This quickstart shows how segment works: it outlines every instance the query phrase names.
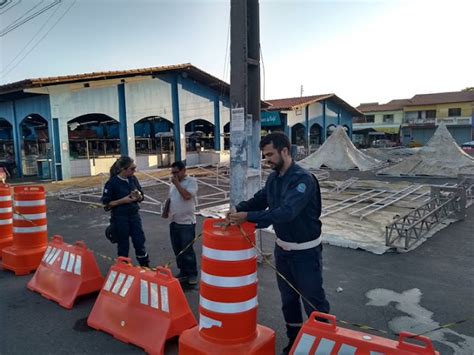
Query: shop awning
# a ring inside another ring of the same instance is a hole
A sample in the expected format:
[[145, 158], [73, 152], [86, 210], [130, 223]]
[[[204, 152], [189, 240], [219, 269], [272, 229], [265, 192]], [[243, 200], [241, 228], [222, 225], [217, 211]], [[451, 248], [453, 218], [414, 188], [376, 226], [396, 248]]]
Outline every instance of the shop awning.
[[400, 126], [392, 127], [394, 126], [383, 126], [381, 127], [373, 127], [374, 130], [378, 132], [382, 132], [388, 134], [399, 134], [400, 130]]

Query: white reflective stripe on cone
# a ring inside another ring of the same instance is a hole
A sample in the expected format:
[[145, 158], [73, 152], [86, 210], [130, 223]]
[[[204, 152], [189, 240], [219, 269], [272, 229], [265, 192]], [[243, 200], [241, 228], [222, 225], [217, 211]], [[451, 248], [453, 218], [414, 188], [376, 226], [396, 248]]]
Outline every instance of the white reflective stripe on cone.
[[32, 214], [18, 214], [14, 213], [12, 217], [16, 220], [34, 220], [45, 219], [46, 217], [46, 213]]
[[204, 308], [210, 311], [218, 313], [229, 314], [239, 313], [243, 312], [248, 311], [255, 308], [258, 304], [258, 300], [257, 296], [249, 300], [241, 302], [234, 302], [236, 303], [228, 302], [218, 302], [205, 299], [201, 294], [200, 299], [200, 305]]
[[199, 330], [204, 329], [202, 328], [208, 329], [214, 326], [221, 327], [222, 327], [222, 321], [216, 320], [208, 317], [202, 314], [200, 314], [199, 323]]
[[312, 347], [316, 339], [316, 337], [305, 333], [303, 333], [295, 349], [294, 354], [310, 354], [310, 350]]
[[65, 251], [63, 257], [62, 262], [60, 268], [61, 270], [65, 270], [68, 262], [70, 252], [69, 251]]
[[240, 287], [250, 285], [257, 281], [257, 272], [248, 275], [242, 276], [216, 276], [208, 274], [201, 270], [201, 281], [209, 285], [220, 287]]
[[119, 295], [122, 297], [125, 297], [133, 282], [135, 278], [134, 276], [130, 275], [128, 275], [124, 285], [121, 290]]
[[[322, 338], [316, 350], [315, 355], [322, 355], [331, 354], [332, 351], [335, 345], [335, 341], [323, 338]], [[340, 350], [339, 353], [340, 355]]]
[[150, 283], [150, 306], [153, 308], [157, 309], [159, 308], [158, 303], [158, 285], [155, 283]]
[[28, 227], [13, 227], [14, 234], [15, 233], [21, 234], [28, 233], [32, 233], [36, 232], [47, 231], [47, 225], [42, 225], [44, 226]]
[[4, 196], [0, 196], [0, 201], [11, 201], [12, 198], [11, 195], [2, 195]]
[[111, 292], [115, 294], [117, 294], [120, 288], [121, 287], [126, 275], [122, 273], [120, 273]]
[[248, 260], [256, 257], [256, 250], [253, 248], [238, 250], [222, 250], [214, 249], [203, 246], [202, 249], [202, 255], [210, 259], [218, 260], [223, 261], [239, 261]]
[[76, 254], [70, 253], [69, 261], [67, 267], [66, 271], [68, 272], [72, 272], [76, 256], [74, 255]]
[[4, 208], [0, 208], [0, 213], [8, 213], [13, 211], [12, 207], [8, 207]]
[[53, 256], [53, 253], [50, 254], [52, 254], [52, 258], [49, 259], [51, 260], [47, 260], [47, 263], [51, 265], [54, 263], [60, 254], [61, 253], [61, 249], [56, 249]]
[[141, 280], [140, 283], [140, 303], [146, 305], [148, 305], [148, 282], [145, 280]]
[[116, 277], [117, 273], [116, 271], [111, 271], [104, 286], [104, 290], [109, 291], [110, 291], [111, 288], [114, 281]]
[[51, 246], [48, 246], [43, 256], [42, 261], [45, 261], [47, 257], [48, 257], [51, 250], [52, 250]]
[[[159, 309], [158, 294], [158, 286], [156, 283], [145, 281], [147, 280], [141, 280], [140, 291], [140, 304], [148, 305], [153, 308]], [[168, 302], [167, 297], [167, 287], [164, 295], [163, 294], [164, 290], [161, 290], [162, 294], [162, 301], [164, 296], [166, 298], [166, 303]], [[169, 307], [165, 303], [162, 307]]]
[[77, 255], [76, 261], [74, 267], [74, 274], [78, 275], [82, 275], [81, 274], [82, 259], [81, 255]]
[[160, 286], [160, 291], [161, 303], [161, 307], [162, 311], [170, 313], [169, 312], [169, 304], [168, 291], [168, 287], [161, 285]]
[[11, 219], [0, 219], [0, 225], [8, 225], [13, 223], [13, 220]]
[[[357, 349], [357, 348], [354, 347], [346, 344], [343, 344], [340, 348], [338, 352], [338, 355], [353, 355], [356, 353]], [[319, 353], [322, 354], [324, 353]], [[318, 354], [317, 352], [316, 354]]]
[[45, 198], [40, 200], [24, 200], [26, 201], [20, 200], [14, 200], [14, 206], [24, 207], [41, 206], [46, 204]]

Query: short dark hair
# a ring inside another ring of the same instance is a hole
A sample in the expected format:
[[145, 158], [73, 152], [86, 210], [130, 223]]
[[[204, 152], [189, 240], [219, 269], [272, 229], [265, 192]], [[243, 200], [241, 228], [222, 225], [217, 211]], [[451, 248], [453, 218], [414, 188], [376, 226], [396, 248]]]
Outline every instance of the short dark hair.
[[177, 168], [180, 171], [186, 168], [186, 166], [183, 161], [176, 161], [171, 164], [172, 169], [173, 168]]
[[263, 149], [266, 145], [271, 144], [273, 144], [274, 148], [278, 150], [278, 152], [281, 152], [283, 148], [287, 148], [290, 153], [290, 150], [291, 144], [287, 135], [281, 132], [275, 132], [267, 135], [262, 138], [260, 142], [260, 149]]

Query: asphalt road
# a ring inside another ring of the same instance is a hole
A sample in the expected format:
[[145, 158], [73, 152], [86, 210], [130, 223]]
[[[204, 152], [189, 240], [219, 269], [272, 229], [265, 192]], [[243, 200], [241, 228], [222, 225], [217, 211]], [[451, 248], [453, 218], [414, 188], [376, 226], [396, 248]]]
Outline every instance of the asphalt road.
[[[406, 330], [421, 333], [445, 324], [471, 318], [467, 321], [454, 327], [427, 333], [441, 354], [474, 354], [474, 346], [474, 208], [470, 207], [466, 220], [451, 225], [435, 235], [415, 250], [409, 253], [376, 255], [363, 251], [324, 245], [324, 269], [325, 287], [331, 306], [331, 312], [339, 319], [353, 323], [364, 324], [386, 332], [395, 340], [397, 331]], [[108, 334], [87, 327], [86, 320], [95, 301], [95, 296], [79, 298], [72, 310], [67, 310], [27, 289], [26, 285], [32, 276], [16, 276], [10, 271], [0, 271], [0, 354], [125, 354], [144, 353], [140, 348], [120, 342]], [[115, 257], [115, 247], [106, 240], [103, 233], [109, 217], [102, 209], [51, 198], [47, 201], [49, 235], [60, 234], [69, 244], [82, 239], [97, 255], [97, 261], [104, 276], [111, 265], [111, 261], [99, 255]], [[280, 300], [274, 273], [268, 265], [260, 264], [258, 269], [259, 287], [259, 314], [258, 323], [272, 328], [276, 333], [276, 349], [278, 354], [286, 344], [283, 318], [280, 309]], [[168, 225], [159, 216], [142, 213], [149, 251], [153, 265], [162, 264], [174, 260], [168, 236]], [[185, 295], [197, 319], [199, 292], [198, 288], [185, 290]], [[177, 354], [177, 340], [171, 340], [166, 347], [166, 354]], [[273, 246], [273, 239], [264, 239], [264, 250], [271, 253]], [[199, 241], [195, 247], [200, 256], [201, 245]], [[200, 218], [198, 231], [202, 222]]]

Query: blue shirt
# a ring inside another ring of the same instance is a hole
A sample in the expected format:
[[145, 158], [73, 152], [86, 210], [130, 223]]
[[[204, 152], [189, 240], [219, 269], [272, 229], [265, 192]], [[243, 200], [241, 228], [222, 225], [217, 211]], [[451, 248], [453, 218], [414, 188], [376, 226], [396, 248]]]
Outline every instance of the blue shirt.
[[[126, 196], [130, 195], [131, 192], [136, 189], [141, 192], [143, 197], [143, 192], [138, 180], [135, 176], [128, 177], [126, 181], [122, 179], [116, 175], [110, 178], [105, 185], [101, 201], [104, 205], [108, 205], [112, 201], [118, 200]], [[119, 205], [112, 208], [112, 215], [126, 215], [133, 214], [138, 212], [140, 208], [138, 202], [134, 202], [132, 203]]]
[[321, 222], [319, 218], [321, 213], [321, 196], [319, 184], [314, 175], [293, 162], [284, 175], [280, 176], [277, 171], [270, 174], [263, 189], [257, 192], [250, 200], [239, 203], [236, 207], [237, 211], [248, 211], [247, 220], [257, 224], [257, 228], [263, 228], [273, 225], [277, 237], [284, 241], [290, 242], [301, 243], [313, 240], [319, 237], [321, 233]]

